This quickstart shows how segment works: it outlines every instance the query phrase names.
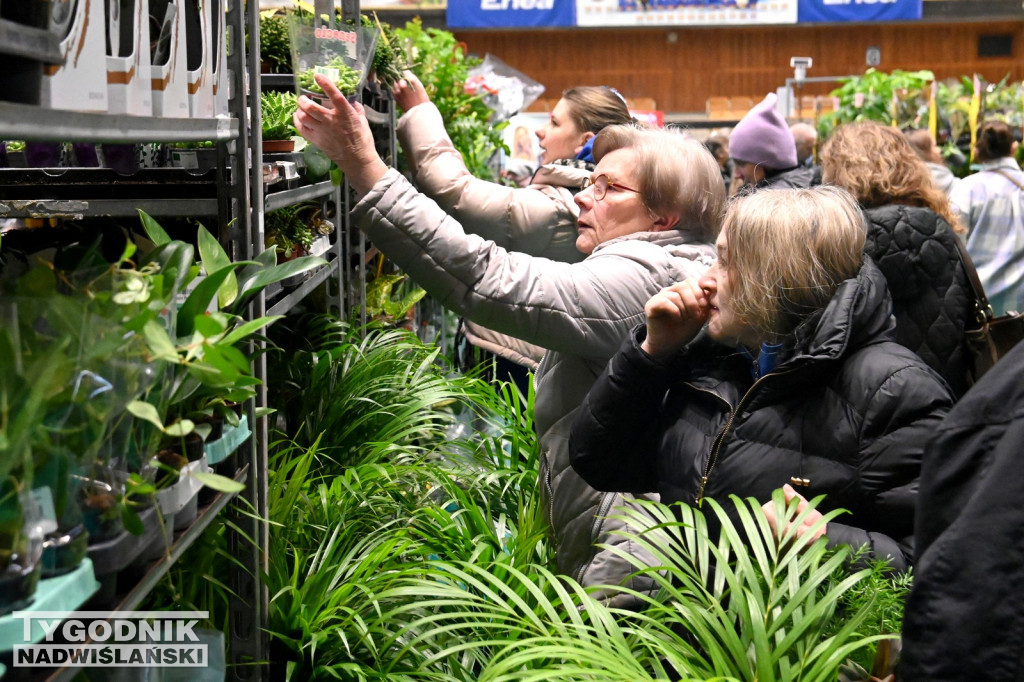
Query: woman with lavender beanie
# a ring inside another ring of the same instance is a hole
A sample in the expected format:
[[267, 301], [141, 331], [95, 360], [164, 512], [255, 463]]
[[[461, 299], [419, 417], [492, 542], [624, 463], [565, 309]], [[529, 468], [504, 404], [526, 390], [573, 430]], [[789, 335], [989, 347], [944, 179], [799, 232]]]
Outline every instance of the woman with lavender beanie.
[[734, 187], [738, 184], [738, 190], [744, 193], [765, 188], [806, 188], [814, 184], [814, 169], [798, 165], [796, 145], [791, 131], [785, 119], [777, 110], [777, 97], [775, 93], [769, 93], [764, 100], [749, 111], [734, 128], [729, 139], [729, 148], [734, 168]]

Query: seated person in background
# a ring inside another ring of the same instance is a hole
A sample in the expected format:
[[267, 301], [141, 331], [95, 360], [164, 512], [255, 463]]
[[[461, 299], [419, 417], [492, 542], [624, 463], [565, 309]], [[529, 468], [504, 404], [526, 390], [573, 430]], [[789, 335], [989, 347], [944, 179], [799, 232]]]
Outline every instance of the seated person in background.
[[811, 186], [814, 181], [813, 168], [799, 165], [795, 141], [786, 121], [776, 108], [777, 96], [771, 92], [764, 100], [749, 111], [735, 126], [729, 138], [729, 150], [733, 161], [734, 191], [745, 192], [766, 188], [798, 188]]
[[733, 200], [717, 243], [719, 260], [703, 277], [688, 279], [658, 293], [646, 306], [647, 325], [636, 327], [589, 393], [572, 427], [570, 446], [573, 468], [596, 489], [638, 493], [658, 490], [663, 502], [697, 504], [706, 496], [723, 502], [730, 494], [762, 500], [773, 524], [772, 491], [784, 487], [787, 499], [827, 495], [820, 510], [842, 508], [852, 512], [823, 528], [830, 544], [867, 545], [870, 558], [888, 558], [894, 568], [904, 571], [913, 560], [914, 506], [923, 448], [953, 402], [944, 382], [913, 353], [890, 340], [893, 325], [885, 280], [871, 261], [863, 256], [864, 224], [860, 209], [845, 190], [824, 186], [812, 189], [758, 192]]
[[945, 162], [940, 149], [929, 131], [925, 129], [908, 130], [904, 133], [915, 154], [924, 162], [930, 173], [934, 184], [937, 188], [948, 196], [959, 181]]
[[[614, 532], [623, 523], [606, 517], [632, 500], [617, 494], [594, 491], [573, 472], [568, 459], [568, 429], [587, 391], [629, 330], [643, 319], [644, 302], [673, 282], [702, 274], [714, 261], [713, 241], [721, 225], [725, 196], [716, 161], [699, 142], [674, 133], [625, 125], [607, 127], [598, 134], [593, 147], [597, 164], [588, 186], [574, 197], [579, 210], [577, 248], [588, 257], [574, 264], [509, 251], [476, 235], [469, 235], [433, 201], [416, 191], [395, 169], [389, 169], [375, 152], [373, 137], [358, 104], [353, 108], [326, 77], [316, 76], [334, 107], [329, 109], [300, 96], [295, 121], [298, 131], [336, 161], [360, 199], [351, 217], [377, 247], [442, 304], [473, 321], [548, 349], [536, 373], [535, 425], [539, 435], [541, 498], [552, 530], [558, 569], [584, 585], [618, 584], [636, 571], [628, 561], [595, 544], [621, 545], [627, 541]], [[654, 588], [651, 578], [637, 575], [629, 585], [640, 592]]]
[[966, 244], [994, 313], [998, 316], [1010, 311], [1024, 311], [1024, 174], [1015, 158], [1018, 144], [1011, 129], [1004, 121], [990, 120], [980, 126], [974, 148], [974, 158], [981, 166], [981, 170], [962, 179], [950, 196], [968, 230]]
[[967, 388], [967, 359], [964, 347], [964, 330], [974, 322], [975, 298], [962, 265], [955, 232], [963, 231], [948, 198], [933, 185], [929, 172], [899, 130], [869, 121], [840, 125], [822, 147], [823, 181], [843, 187], [857, 199], [869, 220], [865, 251], [884, 273], [892, 297], [896, 326], [896, 341], [908, 347], [947, 380], [958, 398]]
[[[511, 187], [472, 176], [447, 133], [439, 110], [430, 101], [422, 84], [410, 71], [394, 90], [396, 101], [405, 112], [398, 121], [397, 134], [417, 188], [435, 201], [461, 224], [467, 232], [479, 235], [506, 249], [567, 262], [578, 262], [586, 256], [576, 248], [578, 208], [573, 197], [595, 168], [591, 149], [595, 135], [607, 125], [631, 123], [633, 119], [622, 96], [609, 86], [582, 86], [566, 90], [550, 114], [549, 121], [538, 130], [543, 163], [525, 187]], [[496, 360], [499, 379], [513, 379], [526, 394], [528, 372], [536, 370], [545, 349], [464, 319], [459, 327], [469, 345], [461, 364], [465, 370], [481, 362]]]

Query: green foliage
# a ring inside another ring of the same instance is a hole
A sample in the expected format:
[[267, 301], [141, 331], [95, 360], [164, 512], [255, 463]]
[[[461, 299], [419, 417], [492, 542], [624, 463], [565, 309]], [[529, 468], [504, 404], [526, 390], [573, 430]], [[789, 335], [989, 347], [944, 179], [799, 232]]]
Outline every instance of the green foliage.
[[261, 61], [269, 66], [271, 73], [288, 73], [292, 72], [291, 51], [287, 18], [281, 13], [261, 13], [259, 19], [260, 55]]
[[[641, 614], [612, 609], [566, 577], [556, 575], [538, 491], [537, 444], [530, 418], [534, 398], [469, 377], [449, 377], [431, 349], [403, 330], [370, 331], [364, 342], [344, 323], [323, 319], [290, 334], [307, 340], [308, 349], [288, 352], [291, 387], [274, 395], [294, 432], [293, 418], [303, 419], [300, 437], [275, 447], [268, 499], [272, 527], [268, 584], [271, 592], [270, 629], [281, 677], [289, 679], [464, 680], [643, 680], [647, 679], [834, 680], [848, 659], [871, 660], [874, 645], [896, 620], [902, 593], [881, 581], [882, 569], [848, 572], [850, 552], [788, 535], [777, 539], [755, 501], [705, 505], [706, 511], [648, 503], [627, 513], [633, 542], [646, 546], [665, 568], [657, 577], [661, 591]], [[778, 495], [779, 515], [799, 527], [803, 518]], [[714, 515], [722, 538], [712, 540], [704, 514]], [[343, 403], [337, 412], [299, 400]], [[629, 590], [605, 585], [601, 593]]]
[[260, 97], [262, 140], [288, 140], [297, 134], [294, 127], [293, 116], [297, 109], [297, 95], [292, 92], [262, 92]]
[[317, 236], [304, 215], [308, 212], [305, 206], [298, 205], [286, 207], [267, 213], [265, 217], [265, 241], [268, 246], [274, 245], [279, 253], [286, 256], [294, 254], [296, 244], [308, 252]]
[[[376, 321], [392, 323], [403, 320], [410, 309], [426, 295], [426, 291], [417, 285], [402, 286], [408, 282], [407, 275], [391, 274], [379, 274], [367, 284], [365, 310], [368, 317]], [[396, 295], [395, 288], [399, 290]]]
[[397, 46], [398, 38], [394, 35], [394, 30], [389, 24], [380, 21], [375, 12], [372, 19], [364, 13], [360, 17], [362, 27], [370, 29], [377, 29], [378, 35], [371, 70], [375, 75], [377, 79], [386, 90], [392, 89], [403, 76], [403, 72], [412, 66], [403, 53]]
[[[424, 344], [406, 330], [370, 329], [362, 339], [360, 330], [337, 322], [338, 336], [326, 335], [332, 345], [315, 344], [307, 350], [296, 350], [268, 356], [268, 362], [282, 361], [284, 366], [276, 371], [270, 403], [280, 408], [289, 436], [306, 448], [321, 437], [321, 453], [344, 465], [360, 461], [377, 460], [389, 450], [429, 451], [445, 439], [446, 428], [452, 417], [449, 411], [437, 409], [458, 402], [465, 392], [461, 378], [447, 376], [438, 370], [439, 350]], [[316, 333], [300, 332], [302, 338], [315, 338]]]
[[489, 120], [493, 112], [478, 95], [470, 95], [465, 92], [465, 84], [470, 68], [482, 62], [479, 58], [468, 55], [452, 33], [439, 29], [424, 29], [419, 18], [407, 23], [405, 27], [394, 31], [394, 36], [413, 65], [412, 70], [423, 83], [426, 91], [446, 122], [446, 129], [455, 147], [461, 154], [469, 172], [476, 177], [496, 181], [497, 172], [490, 164], [492, 157], [504, 147], [501, 132], [508, 122], [492, 125]]
[[926, 91], [934, 77], [931, 71], [910, 72], [895, 70], [888, 74], [870, 67], [862, 76], [843, 79], [843, 84], [830, 94], [839, 98], [840, 104], [839, 108], [822, 116], [818, 124], [820, 137], [825, 140], [835, 127], [844, 123], [866, 120], [876, 121], [888, 124], [895, 122], [903, 128], [919, 123], [920, 103], [923, 97], [925, 104], [928, 98]]
[[[842, 86], [830, 93], [841, 101], [839, 108], [822, 116], [818, 121], [819, 135], [823, 141], [837, 125], [853, 121], [870, 120], [895, 125], [901, 129], [928, 127], [931, 85], [934, 75], [929, 71], [906, 72], [898, 70], [888, 73], [868, 69], [863, 76], [845, 79]], [[935, 101], [937, 120], [936, 139], [947, 157], [955, 153], [970, 157], [970, 114], [974, 88], [972, 77], [964, 76], [937, 83]], [[981, 78], [982, 92], [979, 123], [991, 119], [1003, 120], [1016, 129], [1024, 124], [1024, 86], [1018, 81], [1010, 82], [1009, 74], [998, 83], [987, 83]], [[953, 170], [962, 176], [971, 171], [965, 161], [964, 166]]]
[[323, 91], [314, 79], [315, 73], [324, 73], [317, 68], [336, 70], [338, 74], [334, 79], [334, 83], [341, 93], [347, 95], [355, 94], [360, 82], [360, 73], [346, 64], [342, 57], [336, 56], [321, 66], [308, 69], [298, 74], [298, 85], [304, 90], [322, 95]]

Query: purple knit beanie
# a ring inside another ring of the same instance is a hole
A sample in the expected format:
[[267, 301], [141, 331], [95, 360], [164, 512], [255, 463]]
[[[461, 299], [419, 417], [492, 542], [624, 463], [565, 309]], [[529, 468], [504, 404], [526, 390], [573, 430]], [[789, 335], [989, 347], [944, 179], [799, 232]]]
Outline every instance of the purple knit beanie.
[[788, 169], [797, 166], [797, 155], [794, 139], [787, 123], [776, 109], [777, 94], [769, 93], [764, 100], [753, 108], [737, 123], [729, 137], [729, 152], [733, 159], [756, 164], [774, 170]]

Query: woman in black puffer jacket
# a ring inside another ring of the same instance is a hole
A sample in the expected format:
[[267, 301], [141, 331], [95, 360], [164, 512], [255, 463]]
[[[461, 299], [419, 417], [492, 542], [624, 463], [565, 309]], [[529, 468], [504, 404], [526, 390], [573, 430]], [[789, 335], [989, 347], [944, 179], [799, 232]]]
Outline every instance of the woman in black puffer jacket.
[[901, 133], [894, 128], [870, 121], [840, 125], [823, 146], [821, 155], [824, 182], [842, 187], [855, 197], [868, 218], [868, 232], [864, 251], [876, 262], [886, 279], [893, 301], [896, 341], [913, 351], [948, 381], [956, 398], [966, 392], [968, 359], [964, 345], [965, 329], [975, 323], [975, 301], [956, 242], [964, 231], [947, 196], [934, 185], [930, 172]]
[[837, 187], [765, 191], [737, 200], [730, 209], [718, 243], [719, 261], [703, 278], [686, 280], [657, 294], [646, 306], [647, 325], [637, 328], [591, 390], [572, 427], [570, 449], [574, 469], [597, 490], [660, 493], [663, 502], [699, 503], [706, 496], [720, 501], [732, 494], [761, 500], [772, 523], [771, 492], [787, 485], [787, 498], [827, 495], [819, 510], [842, 508], [851, 512], [821, 528], [831, 544], [868, 545], [868, 557], [887, 558], [898, 571], [912, 564], [915, 498], [923, 448], [953, 402], [946, 384], [917, 356], [892, 340], [893, 319], [884, 277], [863, 253], [864, 218], [851, 196]]

